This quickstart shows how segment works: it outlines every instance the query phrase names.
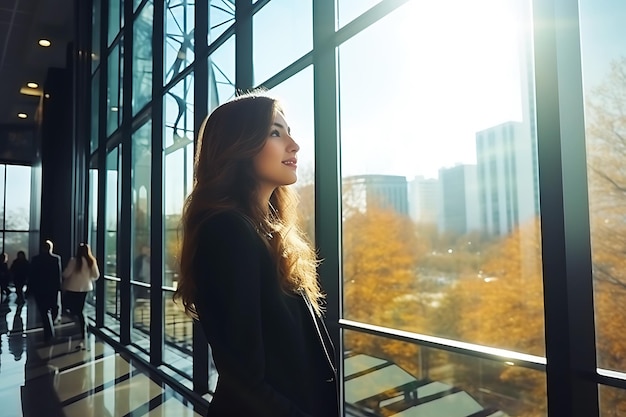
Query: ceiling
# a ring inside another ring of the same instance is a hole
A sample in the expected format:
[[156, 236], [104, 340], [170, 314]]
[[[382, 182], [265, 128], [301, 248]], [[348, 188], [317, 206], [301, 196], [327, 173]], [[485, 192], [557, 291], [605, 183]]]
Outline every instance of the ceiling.
[[[32, 124], [35, 119], [35, 112], [38, 105], [48, 67], [65, 67], [67, 46], [74, 36], [73, 20], [74, 0], [0, 0], [0, 124]], [[39, 84], [34, 96], [21, 94], [20, 89], [32, 90], [25, 86], [29, 81]], [[50, 40], [52, 45], [46, 48], [39, 46], [38, 40], [43, 38]], [[27, 113], [27, 119], [18, 118], [18, 113]]]

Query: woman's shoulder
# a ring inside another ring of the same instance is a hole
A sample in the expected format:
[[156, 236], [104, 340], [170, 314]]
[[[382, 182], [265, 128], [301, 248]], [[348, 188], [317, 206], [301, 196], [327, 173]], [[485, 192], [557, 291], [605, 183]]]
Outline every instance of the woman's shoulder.
[[200, 230], [204, 233], [230, 233], [234, 232], [255, 234], [255, 230], [253, 221], [242, 213], [234, 210], [229, 210], [227, 211], [223, 211], [210, 215], [203, 223]]

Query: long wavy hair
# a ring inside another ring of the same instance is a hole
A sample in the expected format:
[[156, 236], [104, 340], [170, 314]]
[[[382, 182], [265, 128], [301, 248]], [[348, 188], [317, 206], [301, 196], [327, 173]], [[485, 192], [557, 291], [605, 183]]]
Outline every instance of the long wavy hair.
[[279, 102], [262, 91], [254, 91], [239, 96], [232, 100], [217, 107], [202, 124], [198, 138], [194, 163], [194, 186], [184, 205], [181, 222], [182, 240], [179, 255], [180, 276], [173, 301], [181, 302], [186, 314], [197, 319], [197, 312], [194, 304], [197, 291], [196, 280], [201, 279], [192, 266], [198, 245], [200, 225], [218, 213], [226, 211], [237, 211], [254, 225], [260, 225], [257, 229], [264, 237], [271, 233], [272, 239], [263, 239], [276, 265], [279, 284], [286, 293], [295, 293], [302, 291], [307, 295], [318, 315], [323, 311], [321, 305], [323, 298], [317, 279], [317, 260], [315, 252], [297, 224], [297, 195], [289, 186], [278, 186], [272, 194], [266, 208], [259, 204], [257, 175], [254, 169], [253, 159], [263, 149], [276, 113], [284, 113]]
[[81, 271], [83, 263], [85, 261], [90, 269], [96, 261], [95, 257], [94, 257], [88, 244], [84, 243], [80, 243], [77, 248], [75, 256], [76, 263], [75, 264], [75, 271]]

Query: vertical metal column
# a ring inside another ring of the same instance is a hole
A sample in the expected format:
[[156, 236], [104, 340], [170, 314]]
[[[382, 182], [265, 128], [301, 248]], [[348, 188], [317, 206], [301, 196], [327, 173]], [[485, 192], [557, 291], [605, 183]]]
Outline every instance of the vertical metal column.
[[132, 290], [130, 282], [132, 262], [130, 258], [133, 228], [132, 213], [132, 155], [132, 94], [133, 18], [133, 2], [125, 1], [124, 6], [123, 50], [123, 65], [122, 69], [123, 77], [122, 120], [121, 129], [122, 135], [120, 143], [121, 149], [121, 168], [118, 175], [119, 182], [121, 189], [120, 219], [118, 233], [118, 249], [117, 254], [118, 270], [121, 279], [120, 286], [120, 343], [126, 345], [131, 342], [132, 315]]
[[[339, 375], [343, 375], [343, 361], [341, 332], [338, 324], [342, 309], [341, 224], [341, 186], [338, 111], [337, 54], [332, 42], [335, 32], [335, 5], [333, 0], [315, 0], [313, 4], [313, 22], [314, 104], [315, 156], [315, 236], [320, 258], [324, 260], [318, 268], [322, 286], [327, 295], [326, 322], [335, 347]], [[340, 382], [341, 391], [344, 388]]]
[[[106, 148], [105, 144], [106, 138], [106, 117], [107, 95], [108, 63], [106, 27], [108, 29], [109, 13], [100, 12], [100, 54], [99, 75], [100, 79], [98, 85], [99, 94], [98, 99], [98, 125], [97, 156], [98, 178], [98, 196], [96, 250], [96, 257], [99, 262], [100, 272], [104, 275], [106, 268], [105, 250], [106, 240], [106, 189], [107, 183]], [[96, 283], [96, 327], [101, 329], [104, 325], [105, 308], [106, 296], [106, 281], [100, 278]], [[114, 0], [102, 0], [101, 6], [101, 10], [108, 10], [108, 2]]]
[[[194, 85], [194, 152], [196, 145], [200, 127], [209, 110], [208, 107], [208, 55], [209, 11], [209, 6], [208, 2], [196, 2], [195, 17], [195, 53], [196, 59], [194, 69], [195, 80]], [[207, 393], [209, 389], [208, 383], [209, 379], [209, 354], [208, 343], [198, 322], [194, 322], [192, 330], [193, 336], [193, 390], [201, 395]]]
[[164, 247], [163, 236], [164, 232], [163, 219], [163, 109], [164, 45], [164, 27], [165, 11], [164, 2], [156, 0], [153, 4], [153, 27], [152, 48], [153, 54], [152, 101], [151, 106], [152, 116], [151, 169], [152, 186], [150, 199], [150, 239], [151, 253], [150, 260], [151, 282], [150, 309], [150, 361], [153, 366], [160, 366], [163, 362], [164, 322], [163, 294], [162, 287], [164, 270], [163, 255]]
[[592, 273], [586, 170], [583, 103], [578, 6], [577, 0], [534, 0], [534, 10], [538, 156], [543, 267], [547, 371], [548, 416], [595, 417], [599, 415], [597, 386], [594, 380], [596, 364]]
[[237, 93], [250, 89], [254, 86], [253, 55], [253, 40], [252, 17], [251, 13], [252, 7], [252, 0], [236, 0], [235, 19], [235, 72], [235, 85]]

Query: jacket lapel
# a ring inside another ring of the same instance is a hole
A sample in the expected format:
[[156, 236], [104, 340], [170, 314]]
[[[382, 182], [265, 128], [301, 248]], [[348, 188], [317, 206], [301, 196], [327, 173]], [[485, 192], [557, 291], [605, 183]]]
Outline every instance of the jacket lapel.
[[308, 297], [304, 291], [299, 291], [300, 294], [304, 301], [306, 305], [312, 320], [318, 336], [318, 339], [324, 352], [327, 361], [332, 371], [336, 376], [336, 370], [333, 359], [334, 355], [334, 347], [331, 341], [326, 328], [324, 324], [315, 313], [312, 305]]

